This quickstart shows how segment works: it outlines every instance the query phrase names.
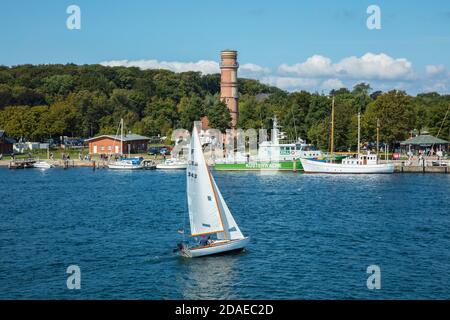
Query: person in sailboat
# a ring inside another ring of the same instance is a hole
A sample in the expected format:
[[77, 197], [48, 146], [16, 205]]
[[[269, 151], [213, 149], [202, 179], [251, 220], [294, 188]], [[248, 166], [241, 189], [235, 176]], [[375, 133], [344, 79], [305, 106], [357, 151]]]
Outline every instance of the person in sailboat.
[[205, 235], [202, 235], [199, 243], [200, 246], [207, 246], [208, 244], [208, 240], [207, 240]]

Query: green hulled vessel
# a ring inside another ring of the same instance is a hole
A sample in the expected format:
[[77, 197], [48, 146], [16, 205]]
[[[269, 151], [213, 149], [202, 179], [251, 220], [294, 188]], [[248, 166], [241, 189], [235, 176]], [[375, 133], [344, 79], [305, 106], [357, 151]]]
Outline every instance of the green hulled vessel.
[[300, 161], [284, 161], [280, 162], [259, 162], [237, 163], [216, 163], [213, 168], [218, 171], [294, 171], [294, 172], [303, 170], [303, 168]]
[[227, 158], [217, 159], [214, 165], [214, 169], [220, 171], [302, 171], [303, 169], [300, 159], [304, 158], [311, 159], [321, 159], [325, 157], [320, 150], [315, 149], [313, 145], [305, 143], [305, 141], [298, 139], [297, 141], [289, 143], [279, 143], [284, 136], [279, 130], [276, 117], [273, 117], [273, 126], [271, 140], [261, 142], [258, 147], [258, 152], [256, 156], [251, 156], [236, 152]]

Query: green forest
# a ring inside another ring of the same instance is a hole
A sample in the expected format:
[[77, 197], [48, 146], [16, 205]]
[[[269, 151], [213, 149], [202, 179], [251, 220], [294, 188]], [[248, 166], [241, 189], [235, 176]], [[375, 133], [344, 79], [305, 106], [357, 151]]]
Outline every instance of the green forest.
[[[100, 134], [115, 134], [120, 117], [124, 119], [126, 131], [149, 136], [169, 136], [174, 128], [191, 129], [193, 121], [207, 115], [211, 127], [223, 130], [229, 127], [230, 118], [225, 105], [219, 100], [220, 74], [206, 75], [196, 72], [175, 73], [167, 70], [143, 70], [132, 67], [108, 67], [97, 65], [50, 65], [22, 65], [10, 67], [0, 66], [0, 129], [6, 130], [9, 136], [31, 141], [40, 141], [61, 136], [88, 138]], [[362, 117], [362, 142], [375, 141], [377, 120], [380, 124], [380, 141], [394, 143], [408, 138], [413, 130], [420, 132], [427, 131], [446, 140], [450, 138], [450, 116], [442, 122], [450, 104], [450, 95], [442, 95], [432, 92], [412, 96], [402, 91], [393, 90], [388, 92], [373, 91], [368, 83], [360, 83], [349, 89], [345, 88], [331, 91], [329, 95], [303, 91], [290, 93], [277, 88], [265, 85], [256, 80], [239, 78], [239, 128], [272, 128], [271, 118], [276, 114], [289, 139], [300, 137], [324, 149], [328, 148], [330, 138], [331, 96], [335, 96], [335, 150], [345, 151], [356, 146], [357, 126], [357, 115], [360, 110]]]

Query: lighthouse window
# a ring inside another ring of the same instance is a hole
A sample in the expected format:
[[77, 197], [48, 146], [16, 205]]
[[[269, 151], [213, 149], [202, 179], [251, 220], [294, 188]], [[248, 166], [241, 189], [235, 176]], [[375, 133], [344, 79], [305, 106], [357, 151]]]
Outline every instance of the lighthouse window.
[[212, 200], [211, 196], [207, 196], [208, 201], [211, 201]]

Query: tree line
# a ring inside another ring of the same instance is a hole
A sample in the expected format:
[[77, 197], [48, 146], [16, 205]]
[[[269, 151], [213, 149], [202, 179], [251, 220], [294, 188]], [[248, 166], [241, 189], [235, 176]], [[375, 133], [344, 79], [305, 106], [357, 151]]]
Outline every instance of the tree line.
[[[9, 136], [32, 141], [40, 141], [61, 136], [90, 137], [100, 134], [115, 134], [119, 120], [124, 119], [126, 131], [149, 136], [169, 136], [174, 128], [190, 129], [193, 122], [204, 116], [208, 117], [210, 127], [224, 130], [229, 127], [230, 117], [226, 107], [219, 99], [220, 74], [204, 75], [198, 72], [175, 73], [167, 70], [143, 70], [133, 67], [109, 67], [98, 65], [56, 65], [22, 65], [11, 67], [0, 66], [0, 128], [6, 130]], [[303, 91], [290, 93], [274, 87], [265, 85], [256, 80], [239, 78], [239, 128], [272, 128], [271, 118], [276, 115], [289, 139], [301, 137], [323, 149], [329, 148], [330, 132], [331, 96], [335, 97], [335, 150], [347, 150], [356, 146], [357, 114], [362, 113], [362, 141], [375, 141], [377, 120], [380, 124], [381, 140], [391, 143], [407, 139], [413, 130], [420, 132], [426, 130], [436, 135], [442, 126], [439, 138], [450, 139], [450, 118], [442, 123], [450, 101], [450, 96], [432, 92], [411, 96], [402, 91], [393, 90], [388, 92], [372, 91], [369, 84], [363, 83], [357, 84], [350, 90], [346, 88], [331, 91], [329, 95]]]

